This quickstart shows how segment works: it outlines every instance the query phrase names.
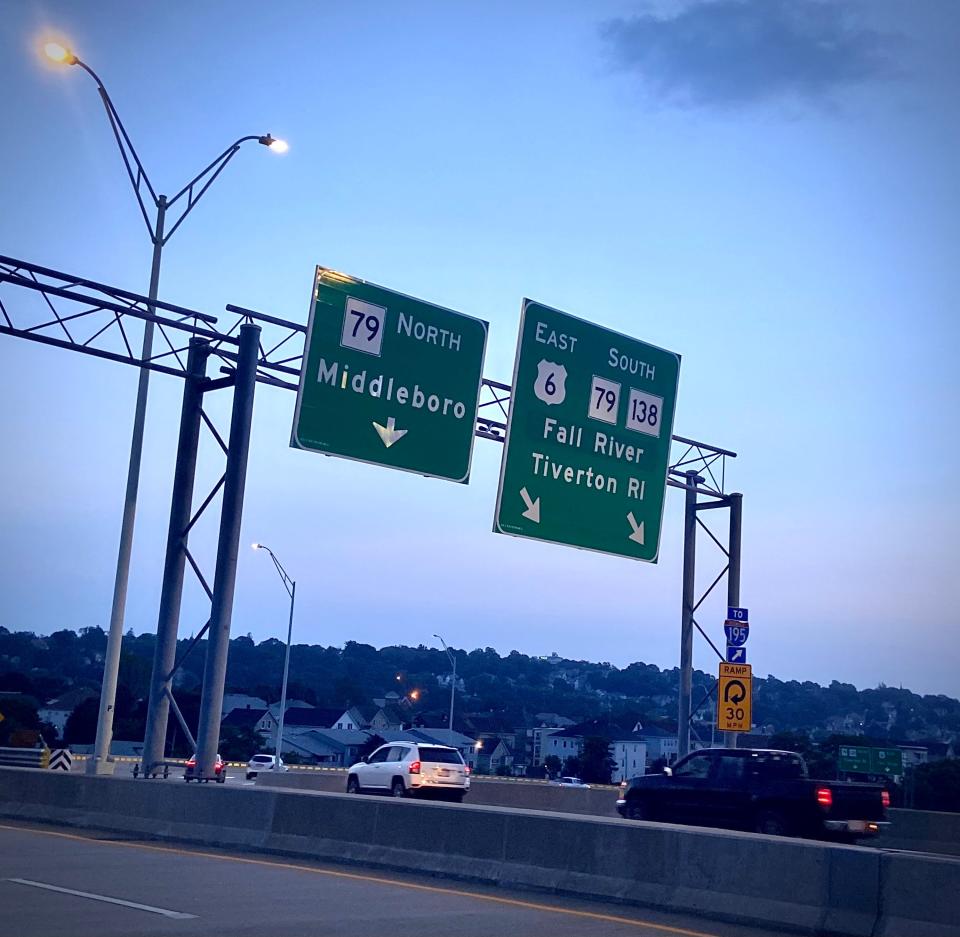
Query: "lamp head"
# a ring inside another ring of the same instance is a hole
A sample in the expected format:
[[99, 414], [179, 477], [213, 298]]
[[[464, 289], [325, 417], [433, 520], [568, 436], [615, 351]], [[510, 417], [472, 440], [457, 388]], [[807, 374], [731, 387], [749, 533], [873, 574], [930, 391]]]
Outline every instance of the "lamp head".
[[258, 138], [258, 142], [262, 145], [266, 146], [276, 153], [281, 154], [285, 153], [289, 149], [289, 145], [285, 140], [273, 138], [269, 133]]
[[67, 46], [60, 42], [56, 41], [50, 41], [44, 44], [43, 49], [44, 54], [51, 62], [64, 65], [72, 65], [77, 64], [78, 59]]
[[263, 549], [262, 544], [255, 542], [251, 544], [252, 549], [256, 550]]

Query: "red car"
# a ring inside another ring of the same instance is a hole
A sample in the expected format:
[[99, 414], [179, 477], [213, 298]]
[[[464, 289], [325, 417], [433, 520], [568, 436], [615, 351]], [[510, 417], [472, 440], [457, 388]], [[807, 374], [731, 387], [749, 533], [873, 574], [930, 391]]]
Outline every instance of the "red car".
[[[221, 754], [217, 754], [214, 769], [216, 783], [224, 783], [226, 779], [226, 766], [220, 755]], [[184, 775], [184, 780], [188, 782], [194, 779], [196, 774], [196, 755], [193, 755], [186, 763]], [[203, 779], [202, 780], [207, 781], [210, 779]]]

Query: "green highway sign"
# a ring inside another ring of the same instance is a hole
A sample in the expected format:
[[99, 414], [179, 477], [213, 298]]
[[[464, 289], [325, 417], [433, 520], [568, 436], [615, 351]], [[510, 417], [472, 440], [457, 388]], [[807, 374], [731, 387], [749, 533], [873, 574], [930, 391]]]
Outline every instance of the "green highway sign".
[[903, 763], [901, 750], [897, 748], [869, 748], [871, 747], [840, 745], [838, 755], [838, 769], [842, 772], [875, 775], [898, 776], [903, 775]]
[[511, 404], [494, 521], [494, 532], [526, 537], [652, 562], [657, 561], [679, 373], [678, 355], [528, 300], [524, 300], [515, 363]]
[[840, 745], [838, 755], [838, 769], [843, 772], [862, 773], [871, 773], [871, 749], [867, 747]]
[[290, 446], [464, 483], [469, 480], [475, 423], [487, 334], [486, 322], [318, 266], [315, 281]]
[[892, 776], [903, 776], [903, 762], [901, 749], [896, 748], [873, 748], [871, 752], [871, 773]]

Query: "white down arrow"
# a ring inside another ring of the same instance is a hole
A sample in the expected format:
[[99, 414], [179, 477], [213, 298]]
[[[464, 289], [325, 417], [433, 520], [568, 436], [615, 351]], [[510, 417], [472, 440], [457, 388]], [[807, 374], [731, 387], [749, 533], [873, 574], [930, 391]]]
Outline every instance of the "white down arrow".
[[388, 418], [386, 427], [374, 421], [372, 425], [376, 430], [380, 437], [385, 447], [389, 448], [406, 434], [408, 431], [404, 429], [395, 429], [395, 417]]

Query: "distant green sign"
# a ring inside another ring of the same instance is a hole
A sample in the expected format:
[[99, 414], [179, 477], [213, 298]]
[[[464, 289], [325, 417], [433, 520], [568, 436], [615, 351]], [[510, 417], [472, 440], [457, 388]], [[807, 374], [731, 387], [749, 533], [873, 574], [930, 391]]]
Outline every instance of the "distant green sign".
[[840, 771], [858, 773], [869, 773], [871, 762], [870, 755], [871, 749], [866, 747], [848, 746], [840, 746], [838, 756], [838, 767]]
[[495, 532], [547, 541], [652, 562], [657, 560], [679, 372], [678, 355], [524, 299], [514, 373], [512, 397], [494, 523]]
[[838, 756], [838, 767], [841, 772], [875, 775], [898, 776], [903, 775], [903, 763], [901, 750], [897, 748], [874, 748], [859, 746], [840, 746]]
[[889, 776], [901, 776], [903, 772], [903, 759], [901, 750], [896, 748], [873, 748], [871, 752], [871, 774], [883, 774]]
[[318, 266], [315, 282], [290, 446], [464, 483], [469, 479], [477, 407], [487, 335], [487, 323]]

